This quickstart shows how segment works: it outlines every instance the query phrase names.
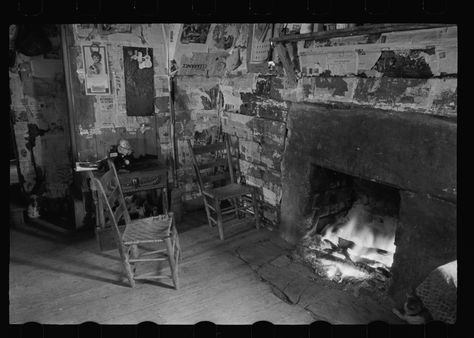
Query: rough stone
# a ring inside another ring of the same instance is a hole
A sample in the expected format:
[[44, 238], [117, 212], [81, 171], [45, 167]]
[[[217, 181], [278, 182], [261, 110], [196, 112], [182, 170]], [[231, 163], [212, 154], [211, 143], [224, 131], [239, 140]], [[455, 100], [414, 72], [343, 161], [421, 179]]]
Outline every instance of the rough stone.
[[401, 191], [400, 220], [397, 230], [395, 240], [396, 250], [392, 267], [392, 282], [389, 291], [394, 300], [400, 303], [404, 300], [405, 292], [411, 288], [418, 286], [429, 273], [436, 268], [457, 258], [457, 239], [456, 204], [425, 195]]

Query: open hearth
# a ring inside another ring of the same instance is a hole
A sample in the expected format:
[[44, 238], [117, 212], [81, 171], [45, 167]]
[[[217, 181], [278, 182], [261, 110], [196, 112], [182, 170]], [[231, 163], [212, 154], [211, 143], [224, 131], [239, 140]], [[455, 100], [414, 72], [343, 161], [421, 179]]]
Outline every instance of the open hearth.
[[[282, 164], [282, 182], [281, 231], [284, 238], [293, 243], [302, 243], [311, 236], [313, 247], [318, 240], [325, 249], [318, 251], [329, 255], [331, 265], [339, 265], [344, 269], [360, 270], [362, 261], [350, 259], [352, 238], [322, 231], [332, 224], [340, 230], [340, 225], [347, 225], [350, 229], [353, 215], [366, 214], [366, 207], [372, 208], [378, 202], [366, 204], [362, 198], [363, 191], [370, 191], [372, 196], [385, 195], [387, 211], [382, 217], [384, 225], [389, 216], [396, 218], [393, 261], [381, 289], [388, 289], [388, 295], [398, 303], [403, 302], [407, 290], [418, 285], [434, 268], [456, 259], [456, 123], [420, 114], [389, 112], [369, 108], [337, 107], [324, 105], [295, 103], [290, 106], [287, 144]], [[338, 279], [338, 271], [332, 267], [333, 271], [328, 274]], [[368, 280], [376, 280], [373, 273]], [[329, 272], [323, 270], [325, 278]]]
[[374, 287], [378, 290], [387, 291], [391, 275], [391, 268], [396, 248], [395, 243], [395, 234], [399, 219], [400, 196], [397, 189], [384, 185], [362, 179], [317, 166], [313, 166], [311, 171], [312, 211], [306, 222], [307, 231], [299, 243], [297, 251], [301, 259], [312, 267], [317, 274], [321, 276], [337, 282], [343, 282], [359, 286]]

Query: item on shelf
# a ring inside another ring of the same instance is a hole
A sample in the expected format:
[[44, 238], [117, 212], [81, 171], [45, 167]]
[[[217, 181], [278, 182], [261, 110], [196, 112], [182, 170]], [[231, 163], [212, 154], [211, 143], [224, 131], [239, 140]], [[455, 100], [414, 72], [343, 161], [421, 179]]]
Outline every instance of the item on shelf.
[[312, 30], [314, 32], [319, 32], [324, 31], [324, 24], [322, 23], [313, 23]]
[[337, 25], [336, 23], [336, 29], [345, 29], [349, 28], [349, 24], [342, 23], [338, 23]]
[[300, 34], [304, 34], [311, 33], [313, 30], [313, 24], [312, 24], [304, 23], [306, 24], [301, 24], [301, 27], [299, 32]]

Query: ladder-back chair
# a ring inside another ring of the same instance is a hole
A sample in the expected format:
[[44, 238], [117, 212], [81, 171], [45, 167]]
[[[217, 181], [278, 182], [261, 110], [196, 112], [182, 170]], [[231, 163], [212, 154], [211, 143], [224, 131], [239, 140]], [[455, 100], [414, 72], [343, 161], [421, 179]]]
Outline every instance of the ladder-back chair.
[[[131, 287], [135, 287], [135, 280], [144, 279], [159, 279], [168, 277], [172, 279], [175, 289], [178, 289], [178, 262], [180, 258], [180, 250], [178, 233], [176, 229], [173, 214], [164, 209], [165, 214], [152, 217], [131, 220], [126, 204], [118, 176], [113, 162], [108, 160], [108, 171], [100, 177], [94, 177], [93, 182], [104, 211], [105, 223], [111, 224], [114, 236], [126, 276], [130, 283]], [[168, 259], [171, 275], [159, 275], [151, 273], [136, 275], [136, 264], [142, 262], [163, 261]], [[165, 244], [165, 248], [154, 250], [161, 244]], [[120, 229], [122, 224], [125, 226], [122, 233]], [[150, 250], [150, 245], [155, 247]]]
[[[236, 170], [238, 163], [234, 166], [234, 161], [232, 158], [229, 136], [224, 133], [224, 141], [218, 142], [203, 146], [192, 146], [190, 139], [187, 140], [191, 155], [200, 193], [203, 197], [205, 209], [207, 214], [209, 227], [217, 226], [220, 239], [224, 241], [224, 226], [235, 225], [241, 223], [248, 222], [250, 217], [254, 222], [257, 228], [259, 228], [258, 195], [256, 188], [248, 185], [236, 183]], [[222, 201], [228, 201], [228, 205], [223, 205]]]

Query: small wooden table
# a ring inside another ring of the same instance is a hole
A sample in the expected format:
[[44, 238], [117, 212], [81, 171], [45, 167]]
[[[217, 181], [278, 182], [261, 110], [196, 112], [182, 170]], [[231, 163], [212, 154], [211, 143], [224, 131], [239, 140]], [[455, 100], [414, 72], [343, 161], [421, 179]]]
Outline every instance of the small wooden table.
[[[117, 170], [118, 177], [121, 184], [123, 194], [125, 195], [145, 191], [150, 191], [154, 190], [162, 193], [163, 214], [167, 214], [169, 209], [168, 200], [168, 171], [167, 167], [157, 160], [145, 160], [134, 163], [130, 170]], [[111, 230], [111, 226], [106, 224], [103, 209], [102, 202], [98, 197], [96, 188], [93, 183], [92, 177], [99, 177], [104, 173], [97, 171], [87, 171], [91, 183], [90, 186], [95, 207], [96, 231], [96, 235], [100, 250], [105, 250], [110, 248], [110, 243], [112, 239]]]

